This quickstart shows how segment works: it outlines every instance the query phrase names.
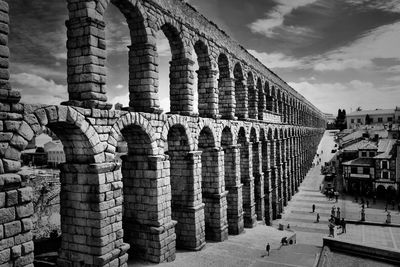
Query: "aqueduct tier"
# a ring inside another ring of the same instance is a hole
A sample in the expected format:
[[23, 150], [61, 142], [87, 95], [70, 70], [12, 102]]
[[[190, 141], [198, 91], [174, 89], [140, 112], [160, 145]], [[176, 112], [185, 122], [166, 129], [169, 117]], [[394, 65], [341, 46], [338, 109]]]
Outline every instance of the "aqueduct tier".
[[[32, 215], [33, 211], [32, 194], [21, 173], [21, 153], [32, 139], [48, 127], [63, 143], [66, 160], [60, 167], [61, 192], [60, 197], [62, 241], [57, 266], [127, 266], [128, 253], [153, 262], [174, 260], [176, 247], [194, 250], [201, 250], [207, 240], [220, 241], [241, 233], [245, 227], [255, 227], [258, 221], [270, 222], [279, 217], [284, 207], [296, 191], [310, 166], [325, 126], [323, 114], [299, 94], [190, 6], [178, 0], [112, 0], [126, 18], [131, 34], [132, 44], [129, 49], [129, 107], [126, 111], [110, 110], [105, 91], [105, 25], [103, 15], [110, 1], [102, 0], [68, 0], [69, 19], [66, 24], [68, 28], [68, 86], [69, 100], [61, 105], [29, 105], [20, 103], [20, 93], [10, 88], [8, 65], [8, 4], [0, 0], [0, 238], [0, 266], [33, 266]], [[165, 33], [171, 46], [170, 81], [171, 114], [161, 114], [158, 96], [158, 69], [155, 33], [160, 30]], [[199, 66], [198, 74], [199, 114], [194, 113], [194, 62], [191, 58], [196, 54]], [[122, 137], [128, 143], [128, 153], [122, 157], [122, 165], [116, 161], [117, 142]]]

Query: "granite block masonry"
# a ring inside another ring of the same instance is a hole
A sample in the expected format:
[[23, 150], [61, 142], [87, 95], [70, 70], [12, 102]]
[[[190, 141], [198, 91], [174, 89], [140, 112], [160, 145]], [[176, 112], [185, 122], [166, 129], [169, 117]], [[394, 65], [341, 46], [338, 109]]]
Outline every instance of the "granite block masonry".
[[[4, 0], [0, 0], [0, 266], [33, 266], [34, 250], [31, 231], [33, 210], [31, 189], [25, 185], [24, 178], [20, 173], [22, 152], [31, 140], [48, 128], [59, 137], [63, 144], [67, 162], [60, 166], [60, 203], [62, 240], [57, 265], [63, 267], [86, 266], [96, 267], [127, 266], [128, 255], [155, 262], [174, 261], [176, 248], [201, 250], [208, 240], [222, 242], [232, 235], [242, 234], [244, 227], [255, 227], [258, 221], [270, 222], [278, 217], [309, 169], [325, 126], [324, 114], [314, 106], [189, 5], [180, 0], [68, 0], [67, 42], [68, 56], [67, 63], [68, 99], [60, 105], [32, 104], [20, 103], [21, 94], [9, 85], [9, 62], [8, 35], [9, 31], [8, 6]], [[104, 13], [111, 1], [124, 14], [131, 32], [131, 44], [129, 48], [129, 106], [123, 110], [113, 110], [107, 101], [106, 74], [106, 43]], [[156, 35], [161, 30], [169, 40], [172, 53], [170, 65], [170, 90], [171, 112], [165, 115], [160, 109]], [[128, 152], [122, 159], [122, 165], [116, 159], [117, 144], [121, 137], [128, 143]], [[194, 88], [199, 93], [198, 114], [194, 112]], [[194, 84], [194, 71], [198, 73], [198, 84]], [[196, 57], [199, 69], [194, 70]]]

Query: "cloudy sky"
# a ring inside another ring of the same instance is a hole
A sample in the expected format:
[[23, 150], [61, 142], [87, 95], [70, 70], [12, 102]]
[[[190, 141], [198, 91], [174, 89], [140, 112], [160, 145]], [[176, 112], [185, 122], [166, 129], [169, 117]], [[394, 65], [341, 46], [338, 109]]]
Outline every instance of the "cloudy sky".
[[[337, 113], [337, 108], [345, 108], [348, 112], [359, 107], [363, 109], [392, 108], [400, 104], [400, 1], [395, 0], [202, 0], [189, 0], [190, 4], [240, 43], [267, 66], [280, 76], [324, 112]], [[66, 0], [10, 0], [11, 24], [10, 47], [12, 55], [11, 68], [13, 89], [22, 90], [24, 102], [57, 104], [67, 99], [66, 78], [66, 34], [65, 21], [67, 17]], [[112, 7], [106, 12], [108, 56], [107, 64], [108, 68], [108, 100], [113, 103], [120, 102], [126, 105], [128, 88], [127, 47], [130, 41], [129, 32], [125, 20], [116, 8]], [[170, 59], [169, 45], [164, 36], [159, 34], [158, 49], [160, 57], [160, 97], [163, 107], [168, 111], [168, 63]]]

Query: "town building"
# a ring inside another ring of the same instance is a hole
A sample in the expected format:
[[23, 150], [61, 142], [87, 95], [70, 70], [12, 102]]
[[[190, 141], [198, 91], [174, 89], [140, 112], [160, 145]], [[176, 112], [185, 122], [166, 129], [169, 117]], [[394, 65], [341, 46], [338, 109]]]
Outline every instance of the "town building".
[[347, 124], [347, 128], [354, 129], [362, 127], [366, 125], [376, 126], [377, 125], [389, 125], [400, 122], [400, 107], [396, 107], [395, 109], [387, 109], [365, 110], [355, 111], [346, 115]]
[[348, 192], [358, 195], [370, 195], [374, 194], [382, 198], [394, 199], [399, 194], [400, 188], [400, 169], [398, 165], [400, 155], [399, 142], [395, 139], [364, 139], [359, 141], [341, 149], [341, 159], [343, 171], [344, 187]]
[[65, 155], [61, 141], [57, 140], [53, 141], [51, 141], [45, 144], [44, 145], [44, 149], [47, 154], [47, 158], [48, 164], [49, 165], [53, 167], [57, 167], [59, 165], [58, 164], [66, 162]]

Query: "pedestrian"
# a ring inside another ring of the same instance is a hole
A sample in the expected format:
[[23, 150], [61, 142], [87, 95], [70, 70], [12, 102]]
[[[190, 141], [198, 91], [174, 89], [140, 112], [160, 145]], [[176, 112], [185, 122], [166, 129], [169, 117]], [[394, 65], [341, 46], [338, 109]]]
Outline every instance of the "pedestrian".
[[327, 237], [333, 237], [334, 239], [334, 227], [333, 223], [330, 223], [329, 226], [329, 236]]
[[340, 207], [337, 207], [336, 217], [339, 219], [340, 219], [340, 215], [341, 215], [340, 211]]
[[312, 207], [312, 213], [316, 212], [315, 211], [315, 204], [313, 204]]
[[344, 219], [345, 218], [342, 218], [341, 223], [342, 233], [346, 233], [346, 223]]
[[270, 254], [270, 245], [268, 242], [266, 246], [267, 255], [269, 256]]
[[319, 223], [320, 217], [319, 213], [317, 213], [316, 218], [316, 222]]
[[331, 210], [331, 215], [334, 216], [335, 216], [335, 206], [333, 206]]
[[366, 201], [367, 208], [369, 208], [369, 200]]

